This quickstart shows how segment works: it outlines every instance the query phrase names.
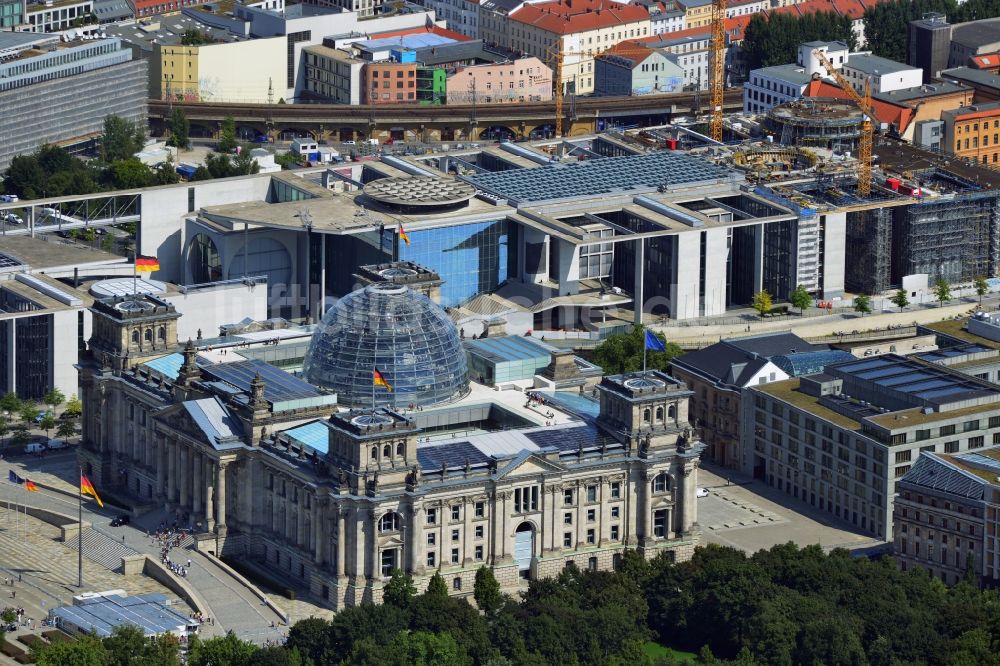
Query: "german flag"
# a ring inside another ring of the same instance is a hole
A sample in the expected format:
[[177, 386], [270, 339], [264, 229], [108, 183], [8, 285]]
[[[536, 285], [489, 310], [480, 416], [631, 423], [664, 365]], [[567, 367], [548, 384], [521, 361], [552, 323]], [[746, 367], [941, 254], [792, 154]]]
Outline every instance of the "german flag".
[[135, 270], [138, 272], [154, 272], [160, 270], [160, 265], [158, 261], [155, 257], [152, 257], [137, 255], [135, 261]]
[[104, 506], [93, 485], [89, 479], [85, 475], [81, 474], [80, 482], [81, 492], [83, 494], [92, 496], [100, 507], [103, 508]]
[[399, 237], [408, 247], [411, 242], [409, 237], [400, 223], [398, 231]]
[[383, 376], [376, 367], [373, 372], [373, 377], [374, 385], [383, 387], [391, 392], [393, 390], [391, 385], [387, 382]]
[[25, 490], [32, 492], [39, 492], [37, 485], [33, 483], [30, 479], [26, 479], [24, 484]]

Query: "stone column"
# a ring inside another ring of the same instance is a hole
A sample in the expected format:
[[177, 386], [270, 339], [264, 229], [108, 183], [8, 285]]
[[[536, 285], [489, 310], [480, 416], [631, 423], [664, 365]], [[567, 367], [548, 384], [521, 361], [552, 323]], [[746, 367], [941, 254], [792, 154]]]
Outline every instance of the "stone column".
[[337, 529], [336, 556], [336, 566], [335, 570], [338, 577], [343, 577], [345, 574], [345, 563], [346, 549], [345, 545], [346, 537], [346, 509], [339, 504], [335, 508], [336, 511]]
[[216, 503], [216, 525], [217, 531], [222, 532], [226, 530], [226, 471], [228, 463], [220, 461], [216, 468], [217, 474], [217, 487], [218, 497]]
[[177, 458], [177, 450], [176, 443], [171, 441], [166, 443], [166, 449], [168, 469], [167, 476], [167, 504], [175, 504], [177, 497], [177, 475], [178, 471]]
[[213, 461], [207, 460], [199, 466], [202, 471], [202, 477], [207, 483], [205, 484], [204, 501], [205, 523], [205, 531], [210, 531], [214, 529], [215, 520], [214, 519], [213, 501], [214, 489], [214, 481], [209, 480], [212, 478], [215, 465]]
[[380, 569], [381, 565], [379, 554], [377, 518], [377, 513], [374, 507], [371, 507], [367, 513], [367, 526], [370, 537], [369, 551], [370, 565], [368, 568], [368, 576], [373, 579], [380, 577], [381, 573]]
[[312, 542], [314, 564], [318, 565], [322, 565], [323, 561], [323, 547], [325, 542], [324, 531], [324, 518], [320, 499], [318, 495], [313, 497], [312, 513], [313, 543]]
[[649, 470], [645, 469], [640, 472], [640, 479], [642, 484], [640, 490], [640, 499], [636, 509], [640, 512], [639, 521], [641, 528], [642, 539], [653, 539], [651, 520], [651, 494], [652, 490], [651, 486], [652, 478], [658, 473], [654, 470]]
[[422, 505], [416, 505], [411, 507], [410, 512], [410, 528], [407, 532], [409, 541], [410, 561], [411, 572], [421, 575], [426, 571], [426, 540], [422, 527], [424, 520], [424, 514]]
[[471, 524], [472, 515], [475, 510], [475, 503], [467, 498], [462, 498], [463, 504], [463, 524], [462, 528], [463, 532], [461, 541], [462, 547], [461, 560], [464, 566], [468, 566], [472, 561], [472, 555], [474, 551], [473, 541], [473, 532]]
[[681, 530], [684, 535], [690, 534], [696, 522], [696, 470], [698, 463], [697, 459], [683, 460], [681, 474], [678, 480], [679, 502], [675, 501], [675, 511], [678, 504], [682, 516], [680, 526]]
[[191, 468], [188, 448], [184, 445], [178, 442], [178, 479], [179, 493], [178, 504], [185, 510], [189, 510], [191, 506], [191, 498], [189, 492], [191, 481]]
[[641, 509], [639, 499], [639, 495], [641, 480], [641, 475], [631, 468], [626, 471], [624, 492], [625, 494], [625, 517], [627, 526], [626, 533], [626, 544], [633, 546], [638, 543], [639, 521]]
[[[207, 484], [207, 480], [204, 474], [205, 470], [203, 460], [201, 453], [193, 450], [189, 452], [190, 460], [190, 474], [192, 490], [191, 495], [191, 505], [193, 509], [192, 513], [197, 514], [202, 511], [204, 505], [203, 492]], [[209, 511], [205, 509], [204, 518], [206, 524], [210, 515]]]
[[162, 498], [165, 494], [166, 466], [165, 443], [165, 439], [161, 433], [154, 433], [154, 440], [156, 448], [155, 455], [156, 481], [156, 498]]
[[500, 495], [502, 501], [501, 530], [499, 547], [501, 559], [505, 559], [507, 555], [508, 527], [509, 510], [509, 500], [511, 496], [511, 491], [503, 491]]
[[540, 528], [541, 534], [538, 535], [538, 539], [541, 549], [541, 555], [545, 557], [553, 548], [552, 544], [553, 522], [551, 513], [554, 502], [552, 496], [552, 487], [542, 482], [540, 489], [540, 495], [541, 523]]

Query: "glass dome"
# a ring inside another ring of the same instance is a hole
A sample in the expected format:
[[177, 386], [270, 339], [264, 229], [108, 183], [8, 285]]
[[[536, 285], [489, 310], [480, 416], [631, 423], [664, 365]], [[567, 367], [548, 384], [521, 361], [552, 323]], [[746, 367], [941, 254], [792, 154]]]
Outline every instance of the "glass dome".
[[426, 297], [403, 286], [388, 284], [375, 284], [353, 292], [342, 299], [328, 311], [314, 333], [304, 361], [304, 376], [310, 383], [336, 391], [340, 405], [369, 408], [372, 403], [373, 371], [376, 367], [393, 391], [380, 386], [374, 388], [376, 406], [427, 406], [459, 398], [469, 391], [467, 360], [456, 328], [442, 308]]

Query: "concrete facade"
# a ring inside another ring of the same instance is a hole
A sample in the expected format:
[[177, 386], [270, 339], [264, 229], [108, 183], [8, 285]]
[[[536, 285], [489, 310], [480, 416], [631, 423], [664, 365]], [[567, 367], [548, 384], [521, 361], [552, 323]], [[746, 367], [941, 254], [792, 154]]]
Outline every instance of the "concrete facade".
[[330, 48], [324, 45], [315, 45], [304, 48], [304, 60], [306, 80], [305, 87], [306, 94], [337, 103], [357, 105], [361, 103], [362, 75], [364, 61], [354, 57], [346, 51]]
[[287, 68], [287, 41], [284, 36], [193, 46], [177, 44], [156, 44], [153, 55], [160, 62], [158, 87], [161, 99], [182, 99], [187, 101], [265, 103], [277, 101], [276, 92], [279, 96]]
[[474, 99], [476, 103], [493, 104], [532, 101], [547, 101], [552, 99], [552, 69], [535, 57], [517, 59], [507, 63], [477, 65], [458, 68], [447, 76], [447, 104], [470, 104]]

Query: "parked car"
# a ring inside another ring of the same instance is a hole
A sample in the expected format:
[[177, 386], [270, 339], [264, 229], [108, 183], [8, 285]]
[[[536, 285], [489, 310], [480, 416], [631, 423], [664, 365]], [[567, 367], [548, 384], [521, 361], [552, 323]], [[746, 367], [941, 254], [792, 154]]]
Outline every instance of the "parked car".
[[46, 416], [51, 414], [51, 412], [39, 412], [41, 413], [37, 414], [34, 420], [36, 424], [40, 424], [43, 421]]
[[353, 140], [346, 140], [348, 141], [343, 141], [341, 142], [343, 145], [352, 146], [356, 145], [356, 142]]
[[25, 449], [25, 453], [34, 454], [40, 453], [46, 450], [47, 447], [45, 442], [33, 442], [26, 445]]
[[5, 194], [0, 196], [0, 203], [15, 203], [19, 201], [19, 196], [12, 194]]
[[65, 440], [59, 439], [50, 439], [47, 445], [48, 449], [55, 450], [67, 448], [69, 445]]
[[710, 493], [709, 489], [702, 487], [698, 487], [696, 490], [696, 495], [698, 498], [707, 497]]
[[115, 527], [127, 525], [130, 523], [130, 516], [127, 514], [120, 514], [110, 521], [110, 526]]
[[19, 225], [24, 223], [22, 218], [14, 213], [8, 212], [6, 216], [6, 221], [10, 224], [15, 224]]

